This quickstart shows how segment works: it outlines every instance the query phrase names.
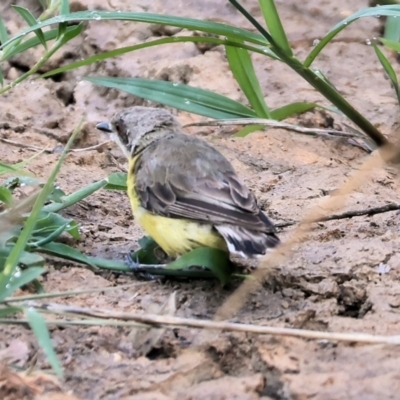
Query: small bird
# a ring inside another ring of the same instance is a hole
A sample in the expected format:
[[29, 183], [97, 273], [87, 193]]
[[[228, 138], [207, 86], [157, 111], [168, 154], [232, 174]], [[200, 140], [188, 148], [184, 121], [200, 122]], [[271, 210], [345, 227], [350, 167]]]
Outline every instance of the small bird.
[[134, 107], [121, 110], [112, 118], [111, 122], [102, 122], [96, 125], [97, 129], [110, 133], [113, 140], [118, 143], [129, 162], [127, 182], [128, 193], [135, 219], [165, 252], [169, 256], [175, 258], [198, 247], [210, 247], [219, 249], [247, 258], [265, 254], [267, 250], [275, 247], [280, 243], [273, 224], [258, 206], [255, 197], [239, 179], [229, 161], [219, 152], [203, 140], [183, 133], [182, 127], [176, 118], [164, 109], [143, 107]]

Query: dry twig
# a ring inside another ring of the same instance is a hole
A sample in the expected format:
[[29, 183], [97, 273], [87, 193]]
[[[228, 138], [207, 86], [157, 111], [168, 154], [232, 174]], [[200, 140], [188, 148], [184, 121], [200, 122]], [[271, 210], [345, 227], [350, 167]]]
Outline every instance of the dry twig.
[[[34, 301], [30, 301], [25, 304], [29, 307], [34, 307], [51, 313], [57, 315], [74, 315], [84, 317], [90, 317], [114, 320], [113, 325], [116, 325], [115, 320], [129, 321], [134, 322], [134, 326], [139, 327], [147, 326], [153, 328], [190, 328], [210, 330], [242, 332], [249, 333], [296, 337], [308, 339], [368, 343], [394, 344], [399, 346], [400, 342], [400, 335], [392, 336], [373, 335], [360, 333], [342, 333], [307, 330], [266, 326], [260, 326], [249, 324], [234, 323], [222, 321], [216, 321], [185, 318], [163, 315], [131, 313], [121, 312], [112, 310], [94, 309], [63, 305], [54, 303], [39, 303]], [[47, 320], [47, 323], [56, 325], [60, 323], [64, 325], [70, 321]], [[93, 326], [99, 323], [93, 320]], [[12, 323], [12, 318], [7, 322]]]

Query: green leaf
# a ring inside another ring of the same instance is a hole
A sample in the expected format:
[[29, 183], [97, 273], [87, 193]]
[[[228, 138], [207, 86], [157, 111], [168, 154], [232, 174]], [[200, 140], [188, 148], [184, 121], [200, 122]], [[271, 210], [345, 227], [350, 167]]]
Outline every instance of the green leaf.
[[249, 125], [245, 126], [237, 132], [236, 132], [234, 136], [237, 137], [244, 137], [251, 133], [252, 133], [256, 131], [261, 131], [265, 129], [265, 126], [263, 125]]
[[176, 260], [167, 265], [165, 269], [181, 270], [196, 266], [204, 267], [210, 269], [220, 281], [222, 285], [226, 284], [234, 270], [233, 266], [227, 253], [221, 250], [206, 247], [202, 247], [191, 251], [183, 255]]
[[280, 59], [267, 47], [252, 46], [250, 45], [212, 37], [184, 36], [177, 37], [171, 37], [159, 39], [131, 46], [124, 47], [110, 51], [98, 54], [76, 62], [62, 66], [62, 67], [52, 70], [40, 76], [43, 78], [57, 74], [66, 72], [83, 66], [87, 66], [100, 61], [125, 54], [129, 52], [160, 45], [167, 44], [191, 42], [199, 43], [212, 43], [218, 45], [223, 45], [242, 48], [268, 56], [275, 59]]
[[39, 2], [41, 5], [44, 11], [45, 10], [48, 8], [47, 0], [39, 0]]
[[400, 38], [400, 19], [396, 17], [389, 17], [386, 19], [385, 26], [384, 35], [385, 39], [396, 41], [398, 42]]
[[144, 236], [137, 241], [140, 247], [139, 249], [131, 254], [132, 261], [144, 264], [150, 264], [154, 265], [160, 263], [158, 259], [155, 254], [155, 249], [159, 247], [157, 243], [149, 236]]
[[13, 199], [12, 194], [10, 190], [4, 187], [0, 186], [0, 202], [2, 202], [6, 204], [8, 206], [12, 206], [13, 204]]
[[379, 41], [383, 43], [384, 45], [393, 50], [397, 52], [400, 52], [400, 43], [395, 41], [392, 41], [387, 39], [379, 38]]
[[274, 40], [277, 46], [279, 46], [287, 55], [292, 56], [293, 54], [291, 47], [288, 40], [280, 18], [277, 10], [275, 4], [274, 0], [259, 0], [260, 6], [265, 20], [270, 33]]
[[158, 80], [151, 80], [136, 78], [89, 77], [84, 78], [95, 84], [107, 87], [118, 89], [137, 96], [186, 111], [216, 119], [225, 119], [241, 117], [255, 117], [257, 113], [240, 103], [218, 94], [202, 89], [192, 87], [184, 84], [169, 82]]
[[0, 301], [4, 299], [3, 294], [13, 275], [22, 254], [29, 240], [44, 203], [51, 192], [53, 188], [55, 179], [59, 171], [69, 149], [80, 130], [82, 124], [81, 122], [69, 139], [56, 165], [46, 183], [37, 198], [30, 214], [26, 221], [23, 229], [16, 243], [13, 247], [7, 259], [3, 270], [0, 274]]
[[0, 307], [0, 318], [8, 317], [8, 316], [16, 314], [22, 311], [23, 310], [19, 307], [13, 306], [9, 306], [5, 307]]
[[70, 13], [70, 9], [69, 0], [61, 0], [60, 9], [60, 13], [61, 15], [65, 15]]
[[255, 111], [257, 116], [261, 118], [270, 118], [270, 113], [263, 96], [259, 82], [256, 76], [252, 62], [248, 51], [247, 50], [234, 47], [226, 46], [226, 54], [232, 72], [239, 85], [246, 96], [252, 107]]
[[[43, 267], [46, 261], [40, 255], [33, 253], [28, 252], [23, 250], [21, 257], [19, 261], [19, 265], [22, 265], [27, 268], [34, 267]], [[5, 262], [11, 251], [13, 247], [9, 246], [4, 247], [0, 247], [0, 271], [4, 269]]]
[[[38, 23], [36, 19], [29, 10], [23, 7], [15, 5], [12, 5], [12, 6], [16, 12], [17, 11], [23, 19], [27, 22], [29, 26], [34, 26]], [[44, 47], [47, 51], [47, 45], [44, 34], [43, 33], [41, 29], [35, 29], [34, 32], [40, 42]]]
[[77, 25], [69, 28], [72, 28], [70, 29], [65, 29], [64, 33], [63, 31], [60, 38], [60, 47], [79, 35], [82, 32], [83, 28], [83, 24], [81, 23]]
[[[39, 39], [35, 36], [35, 37], [30, 38], [19, 44], [14, 47], [7, 52], [5, 57], [3, 58], [6, 60], [16, 55], [17, 54], [22, 53], [31, 48], [36, 46], [41, 43]], [[57, 35], [58, 29], [55, 29], [44, 32], [44, 37], [46, 42], [51, 40], [56, 39]], [[68, 27], [66, 31], [71, 30], [75, 28], [76, 27]]]
[[172, 16], [158, 14], [110, 11], [81, 11], [65, 15], [57, 16], [46, 20], [26, 29], [21, 31], [2, 45], [5, 46], [32, 31], [43, 28], [47, 26], [66, 22], [112, 20], [133, 21], [140, 22], [163, 25], [168, 25], [220, 35], [230, 39], [248, 42], [264, 46], [269, 44], [261, 35], [237, 27], [225, 24], [202, 20]]
[[63, 372], [60, 364], [58, 360], [52, 344], [51, 339], [45, 320], [39, 312], [33, 308], [25, 309], [25, 314], [31, 328], [37, 339], [39, 344], [46, 356], [49, 362], [53, 369], [59, 377], [63, 377]]
[[320, 42], [315, 46], [306, 59], [303, 64], [304, 67], [309, 67], [318, 55], [328, 43], [330, 43], [334, 37], [353, 22], [360, 18], [368, 17], [385, 16], [393, 16], [400, 17], [400, 5], [388, 5], [386, 6], [380, 6], [368, 8], [363, 9], [355, 13], [337, 24], [328, 32], [326, 36], [322, 38]]
[[35, 187], [41, 186], [41, 185], [40, 181], [34, 178], [28, 177], [11, 177], [7, 179], [0, 185], [7, 188], [12, 192], [17, 188], [22, 186], [23, 185]]
[[5, 25], [3, 20], [0, 15], [0, 41], [2, 44], [8, 41], [9, 37], [6, 26]]
[[46, 200], [50, 202], [61, 203], [62, 203], [66, 195], [65, 192], [58, 187], [56, 186], [50, 194]]
[[12, 278], [1, 295], [3, 300], [7, 297], [11, 296], [14, 292], [24, 285], [28, 284], [33, 280], [37, 278], [45, 272], [45, 268], [35, 267], [31, 267], [21, 271], [17, 270]]
[[107, 179], [102, 179], [104, 180], [97, 181], [69, 195], [65, 196], [61, 198], [62, 202], [60, 203], [55, 203], [49, 204], [43, 207], [43, 211], [52, 212], [56, 213], [75, 204], [84, 199], [88, 197], [95, 192], [107, 185]]
[[8, 173], [18, 174], [19, 175], [31, 176], [33, 175], [29, 173], [22, 170], [14, 165], [15, 166], [11, 165], [0, 162], [0, 175]]
[[296, 103], [291, 103], [279, 108], [275, 109], [271, 111], [271, 118], [275, 120], [280, 121], [292, 116], [296, 114], [300, 114], [311, 110], [319, 106], [315, 103], [301, 102], [294, 102]]
[[396, 93], [398, 101], [399, 105], [400, 103], [400, 90], [397, 76], [392, 66], [389, 61], [383, 53], [374, 42], [372, 44], [376, 53], [377, 56], [380, 62], [388, 76]]
[[126, 191], [127, 189], [127, 173], [118, 172], [116, 173], [112, 173], [106, 178], [108, 182], [104, 189], [111, 190], [119, 190]]
[[0, 86], [2, 86], [3, 88], [4, 82], [4, 77], [3, 72], [0, 66]]
[[37, 247], [37, 250], [43, 252], [54, 255], [66, 259], [79, 262], [93, 267], [97, 266], [92, 262], [91, 258], [82, 253], [78, 250], [70, 246], [63, 244], [64, 243], [49, 242]]

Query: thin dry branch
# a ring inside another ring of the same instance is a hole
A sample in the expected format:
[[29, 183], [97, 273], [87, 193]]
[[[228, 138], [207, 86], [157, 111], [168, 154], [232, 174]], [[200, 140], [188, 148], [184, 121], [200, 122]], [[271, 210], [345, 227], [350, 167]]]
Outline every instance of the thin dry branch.
[[[324, 222], [333, 220], [337, 220], [344, 219], [361, 216], [369, 215], [373, 215], [387, 212], [400, 210], [400, 204], [392, 203], [386, 204], [388, 205], [359, 210], [349, 211], [339, 214], [334, 214], [323, 218], [318, 222]], [[279, 228], [283, 228], [297, 224], [300, 221], [288, 221], [290, 222], [276, 223], [275, 226]]]
[[[391, 336], [373, 335], [361, 333], [343, 333], [305, 330], [279, 327], [263, 326], [248, 324], [234, 323], [222, 321], [216, 321], [185, 318], [163, 315], [131, 313], [121, 312], [112, 310], [94, 309], [63, 305], [54, 303], [40, 303], [33, 301], [27, 302], [27, 307], [33, 307], [58, 315], [76, 315], [82, 317], [89, 317], [113, 320], [111, 325], [116, 325], [115, 320], [130, 321], [141, 326], [146, 325], [152, 328], [189, 328], [210, 330], [242, 332], [257, 334], [265, 334], [279, 336], [286, 336], [310, 339], [352, 342], [382, 344], [389, 344], [400, 345], [400, 335]], [[53, 324], [61, 323], [65, 325], [66, 321], [51, 320], [46, 322]], [[97, 325], [96, 321], [93, 321], [93, 325]]]
[[366, 136], [353, 132], [348, 132], [331, 129], [310, 128], [286, 123], [274, 120], [257, 118], [238, 118], [240, 119], [235, 119], [211, 121], [197, 122], [184, 125], [184, 128], [194, 126], [216, 126], [239, 125], [247, 126], [248, 125], [262, 125], [274, 128], [279, 128], [292, 131], [303, 134], [315, 136], [321, 136], [330, 137], [334, 136], [339, 137], [364, 139]]

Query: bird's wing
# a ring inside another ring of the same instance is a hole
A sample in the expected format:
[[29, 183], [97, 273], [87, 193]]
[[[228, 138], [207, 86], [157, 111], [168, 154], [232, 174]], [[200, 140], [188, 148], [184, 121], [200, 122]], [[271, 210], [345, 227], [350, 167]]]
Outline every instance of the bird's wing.
[[268, 232], [275, 232], [274, 226], [259, 208], [253, 195], [240, 181], [236, 175], [230, 163], [216, 150], [203, 141], [186, 135], [177, 134], [172, 137], [162, 139], [147, 148], [135, 165], [135, 188], [140, 200], [142, 207], [154, 213], [173, 218], [183, 218], [205, 222], [211, 222], [215, 225], [234, 225], [255, 231]]

